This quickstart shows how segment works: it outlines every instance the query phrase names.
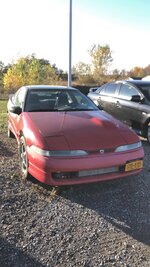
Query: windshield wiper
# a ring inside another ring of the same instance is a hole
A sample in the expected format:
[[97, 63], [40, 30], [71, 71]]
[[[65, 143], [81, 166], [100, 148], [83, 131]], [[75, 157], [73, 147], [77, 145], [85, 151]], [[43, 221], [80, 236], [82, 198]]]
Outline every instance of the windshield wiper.
[[83, 108], [65, 108], [61, 109], [59, 108], [57, 109], [39, 109], [29, 110], [26, 112], [54, 112], [59, 111], [59, 112], [74, 111], [94, 111], [98, 109], [95, 109], [91, 108], [93, 109]]

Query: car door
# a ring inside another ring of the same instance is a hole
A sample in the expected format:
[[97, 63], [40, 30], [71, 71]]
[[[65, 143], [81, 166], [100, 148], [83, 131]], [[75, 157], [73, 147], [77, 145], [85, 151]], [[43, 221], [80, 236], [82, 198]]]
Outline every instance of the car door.
[[105, 87], [105, 85], [102, 86], [97, 88], [96, 91], [90, 91], [87, 96], [98, 106], [99, 106], [99, 100], [101, 96], [100, 97], [100, 93]]
[[[20, 130], [22, 127], [21, 116], [22, 118], [22, 112], [20, 115], [10, 112], [8, 108], [9, 118], [9, 122], [11, 125], [13, 129], [13, 131], [17, 139], [18, 139], [20, 131]], [[11, 100], [13, 106], [14, 105], [20, 107], [21, 109], [23, 108], [26, 91], [25, 88], [22, 87], [22, 88], [18, 90], [14, 96], [13, 96]]]
[[138, 124], [139, 124], [142, 118], [141, 110], [141, 106], [142, 104], [140, 100], [138, 101], [136, 97], [139, 96], [139, 99], [142, 99], [142, 95], [140, 93], [137, 88], [136, 89], [133, 85], [127, 84], [121, 84], [120, 87], [117, 99], [116, 100], [116, 110], [118, 110], [117, 114], [118, 112], [117, 118], [121, 119], [122, 120], [127, 124], [130, 126], [135, 126], [135, 128], [138, 128]]
[[115, 83], [109, 83], [100, 91], [100, 95], [98, 100], [99, 104], [100, 105], [101, 105], [104, 110], [114, 116], [116, 115], [115, 104], [116, 104], [116, 100], [117, 86], [119, 86]]

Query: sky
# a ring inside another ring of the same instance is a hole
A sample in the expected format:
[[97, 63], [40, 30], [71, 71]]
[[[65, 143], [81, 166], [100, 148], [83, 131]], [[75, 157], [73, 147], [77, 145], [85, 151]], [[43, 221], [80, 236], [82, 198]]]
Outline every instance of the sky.
[[[90, 63], [91, 61], [88, 51], [94, 43], [102, 45], [108, 44], [112, 52], [113, 61], [111, 69], [123, 69], [130, 70], [136, 66], [145, 67], [150, 64], [150, 0], [72, 0], [72, 66], [79, 62]], [[69, 4], [70, 0], [0, 0], [0, 9], [1, 13], [0, 18], [1, 31], [0, 38], [0, 60], [7, 64], [15, 61], [20, 57], [30, 55], [34, 53], [38, 58], [43, 58], [49, 60], [51, 64], [55, 64], [60, 69], [67, 71], [69, 58]]]

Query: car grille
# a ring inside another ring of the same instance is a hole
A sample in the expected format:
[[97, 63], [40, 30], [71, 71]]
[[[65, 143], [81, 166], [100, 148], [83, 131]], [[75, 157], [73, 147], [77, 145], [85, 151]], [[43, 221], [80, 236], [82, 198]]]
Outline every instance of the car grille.
[[115, 173], [120, 171], [118, 167], [111, 167], [109, 168], [104, 168], [89, 170], [84, 170], [77, 172], [58, 172], [52, 173], [52, 177], [56, 180], [65, 179], [69, 179], [89, 177], [100, 175], [111, 173]]
[[104, 168], [92, 170], [80, 171], [78, 172], [78, 176], [80, 177], [89, 176], [93, 176], [97, 175], [110, 173], [114, 172], [118, 172], [118, 167], [113, 167], [109, 168]]

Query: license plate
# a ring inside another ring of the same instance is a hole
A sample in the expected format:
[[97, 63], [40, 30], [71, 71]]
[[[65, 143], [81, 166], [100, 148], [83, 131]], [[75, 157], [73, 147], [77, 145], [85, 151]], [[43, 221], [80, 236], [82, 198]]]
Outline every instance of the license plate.
[[140, 160], [136, 161], [130, 162], [125, 165], [125, 170], [126, 172], [134, 170], [143, 168], [143, 160]]

